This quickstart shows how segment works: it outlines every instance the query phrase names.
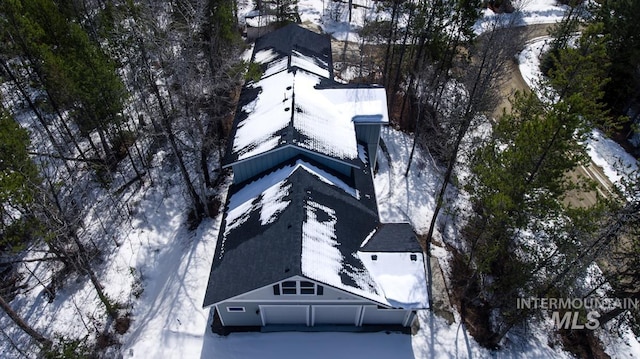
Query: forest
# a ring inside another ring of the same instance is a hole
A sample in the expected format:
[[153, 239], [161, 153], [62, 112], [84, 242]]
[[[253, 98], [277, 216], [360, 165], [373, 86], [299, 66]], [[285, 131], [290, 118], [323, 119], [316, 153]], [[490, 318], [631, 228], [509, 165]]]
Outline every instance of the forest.
[[[258, 11], [275, 28], [300, 20], [298, 0], [0, 0], [0, 299], [5, 327], [0, 329], [8, 356], [58, 358], [117, 357], [122, 339], [136, 320], [133, 309], [145, 290], [145, 275], [135, 266], [127, 267], [126, 295], [115, 294], [105, 273], [118, 249], [132, 245], [123, 232], [145, 214], [138, 198], [150, 187], [165, 193], [177, 190], [184, 199], [176, 209], [187, 231], [197, 232], [201, 224], [218, 217], [230, 176], [222, 161], [241, 86], [256, 75], [247, 53], [245, 9]], [[640, 153], [633, 137], [640, 120], [640, 2], [632, 0], [564, 1], [567, 10], [561, 21], [547, 28], [551, 41], [540, 63], [544, 76], [536, 91], [504, 92], [516, 54], [523, 49], [529, 30], [514, 23], [515, 17], [494, 16], [480, 33], [476, 26], [488, 7], [498, 14], [518, 12], [519, 2], [506, 0], [322, 0], [325, 19], [353, 18], [365, 14], [351, 30], [357, 36], [333, 43], [335, 73], [354, 83], [376, 83], [386, 86], [391, 125], [412, 138], [412, 153], [427, 153], [438, 167], [439, 185], [431, 196], [435, 204], [424, 233], [419, 233], [425, 253], [439, 246], [449, 253], [446, 277], [452, 305], [473, 338], [483, 347], [500, 350], [508, 334], [551, 316], [547, 309], [518, 307], [516, 298], [561, 298], [640, 299], [640, 173], [634, 172], [601, 196], [594, 181], [574, 171], [590, 162], [585, 142], [597, 128], [637, 157]], [[84, 336], [72, 337], [41, 326], [25, 307], [34, 295], [53, 304], [78, 288], [84, 282], [100, 306], [90, 314], [82, 314]], [[580, 357], [608, 357], [596, 330], [557, 329], [562, 347]], [[612, 308], [598, 314], [600, 328], [629, 328], [640, 337], [640, 308]], [[410, 158], [404, 175], [421, 170]], [[457, 224], [454, 233], [444, 228], [452, 217]], [[593, 194], [595, 201], [580, 201], [584, 194]], [[452, 200], [451, 191], [464, 200]]]

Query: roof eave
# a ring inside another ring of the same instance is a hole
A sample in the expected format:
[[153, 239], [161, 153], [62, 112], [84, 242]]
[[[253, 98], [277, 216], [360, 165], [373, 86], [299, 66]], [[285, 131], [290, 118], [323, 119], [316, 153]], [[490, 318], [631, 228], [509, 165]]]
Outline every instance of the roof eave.
[[[299, 146], [295, 144], [289, 144], [282, 146], [266, 151], [265, 152], [224, 164], [223, 164], [222, 168], [228, 168], [234, 165], [242, 163], [247, 161], [254, 160], [263, 156], [288, 148], [294, 148], [305, 152], [314, 154], [324, 158], [329, 159], [348, 166], [359, 169], [360, 167], [358, 163], [353, 163], [349, 162], [315, 151]], [[358, 160], [355, 158], [354, 162]]]

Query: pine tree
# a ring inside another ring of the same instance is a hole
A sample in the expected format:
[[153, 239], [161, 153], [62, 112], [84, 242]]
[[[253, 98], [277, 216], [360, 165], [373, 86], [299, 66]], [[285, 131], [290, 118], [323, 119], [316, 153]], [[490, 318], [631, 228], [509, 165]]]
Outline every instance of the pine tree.
[[25, 247], [27, 240], [31, 237], [30, 232], [34, 227], [29, 208], [35, 198], [35, 194], [31, 184], [38, 181], [37, 171], [27, 152], [29, 141], [28, 133], [15, 122], [3, 108], [0, 112], [0, 203], [3, 203], [0, 207], [0, 248], [15, 251]]
[[634, 113], [638, 114], [640, 106], [640, 69], [637, 64], [640, 57], [640, 38], [636, 35], [640, 34], [640, 2], [631, 0], [605, 0], [598, 3], [602, 3], [591, 11], [596, 15], [592, 22], [602, 23], [601, 34], [607, 37], [606, 46], [606, 52], [611, 61], [611, 66], [609, 70], [609, 76], [611, 80], [605, 87], [605, 93], [604, 100], [616, 116], [628, 116]]
[[77, 19], [67, 18], [53, 0], [3, 0], [2, 5], [6, 19], [8, 40], [15, 44], [15, 49], [28, 59], [42, 86], [50, 97], [53, 105], [61, 110], [70, 110], [72, 119], [86, 138], [91, 142], [91, 132], [97, 130], [104, 154], [109, 161], [114, 160], [110, 139], [113, 126], [118, 123], [126, 95], [123, 85], [116, 73], [115, 63], [109, 59], [97, 44], [93, 43], [86, 31], [79, 24]]
[[[553, 56], [554, 62], [550, 80], [543, 87], [541, 99], [536, 93], [518, 94], [514, 99], [512, 112], [504, 114], [496, 125], [490, 141], [475, 153], [472, 164], [472, 179], [467, 188], [472, 195], [474, 213], [464, 231], [467, 248], [466, 267], [460, 271], [475, 273], [465, 283], [461, 302], [463, 306], [477, 306], [474, 298], [482, 297], [486, 306], [497, 309], [500, 317], [492, 323], [484, 323], [493, 334], [480, 339], [482, 343], [494, 347], [517, 322], [526, 317], [526, 313], [515, 309], [515, 295], [525, 293], [543, 296], [552, 291], [563, 291], [577, 274], [576, 268], [583, 268], [594, 260], [607, 241], [584, 239], [597, 230], [597, 219], [602, 210], [600, 205], [585, 209], [567, 208], [562, 200], [569, 191], [581, 185], [570, 181], [566, 173], [587, 160], [584, 142], [595, 122], [606, 117], [601, 105], [602, 88], [606, 80], [607, 57], [604, 53], [603, 39], [587, 29], [576, 48], [563, 49]], [[555, 248], [555, 253], [545, 252], [544, 248]], [[484, 283], [478, 283], [479, 278], [490, 278]], [[545, 273], [547, 277], [539, 278], [537, 272]], [[527, 233], [534, 234], [527, 241]]]

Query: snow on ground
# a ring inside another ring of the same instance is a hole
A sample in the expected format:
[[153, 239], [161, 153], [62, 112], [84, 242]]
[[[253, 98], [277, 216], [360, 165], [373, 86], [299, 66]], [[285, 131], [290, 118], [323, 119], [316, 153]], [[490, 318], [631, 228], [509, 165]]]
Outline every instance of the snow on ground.
[[[459, 318], [451, 324], [427, 311], [419, 312], [420, 329], [415, 336], [393, 333], [236, 333], [223, 337], [212, 333], [209, 328], [212, 319], [210, 311], [201, 308], [220, 223], [220, 217], [203, 222], [194, 233], [185, 228], [183, 211], [186, 202], [179, 185], [179, 175], [168, 168], [151, 175], [162, 179], [164, 184], [140, 189], [132, 200], [134, 217], [128, 227], [118, 232], [120, 245], [108, 259], [109, 267], [100, 274], [105, 281], [110, 294], [123, 301], [121, 290], [135, 283], [130, 268], [134, 268], [143, 285], [144, 291], [134, 303], [131, 329], [121, 338], [122, 346], [120, 353], [126, 358], [253, 358], [272, 359], [305, 357], [310, 358], [384, 358], [519, 357], [525, 353], [530, 358], [567, 357], [547, 346], [543, 333], [534, 337], [514, 335], [503, 351], [494, 353], [482, 348], [458, 325]], [[391, 128], [384, 128], [382, 136], [387, 148], [390, 161], [381, 152], [379, 168], [375, 179], [381, 212], [386, 221], [410, 221], [423, 233], [433, 208], [433, 197], [437, 184], [437, 173], [425, 152], [417, 151], [408, 178], [404, 174], [412, 144], [411, 137]], [[45, 304], [19, 306], [42, 318], [37, 327], [61, 330], [67, 335], [81, 337], [83, 332], [82, 320], [68, 295], [58, 299], [66, 304], [63, 310], [58, 306]], [[85, 293], [90, 300], [95, 296], [87, 284], [83, 291], [75, 294], [77, 307], [99, 313], [99, 304], [94, 299], [92, 306], [86, 306], [79, 294]], [[73, 286], [64, 291], [73, 292]]]
[[[382, 139], [388, 151], [389, 159], [381, 149], [378, 154], [378, 171], [374, 178], [381, 220], [391, 222], [410, 221], [419, 233], [426, 233], [434, 207], [434, 198], [440, 184], [439, 180], [442, 175], [426, 152], [416, 150], [409, 176], [404, 176], [412, 144], [412, 137], [390, 127], [382, 129]], [[460, 324], [460, 316], [455, 312], [455, 322], [450, 324], [440, 317], [428, 311], [419, 311], [420, 331], [411, 337], [414, 358], [508, 358], [515, 357], [538, 358], [570, 358], [571, 356], [559, 349], [554, 349], [549, 346], [547, 337], [548, 329], [542, 328], [532, 328], [531, 332], [509, 334], [503, 349], [498, 352], [493, 352], [479, 346]], [[441, 247], [434, 247], [433, 254], [446, 269], [447, 252]], [[456, 195], [451, 188], [449, 196]], [[446, 228], [454, 226], [449, 223], [445, 223]]]
[[565, 5], [559, 5], [556, 0], [516, 0], [512, 2], [516, 11], [511, 14], [495, 14], [492, 10], [488, 9], [483, 10], [483, 15], [480, 21], [475, 24], [474, 29], [475, 33], [479, 34], [487, 30], [492, 22], [498, 20], [505, 23], [509, 22], [516, 26], [525, 26], [535, 24], [544, 24], [555, 23], [559, 21], [563, 18], [564, 14], [568, 7]]
[[[599, 130], [593, 128], [590, 138], [586, 141], [588, 154], [594, 164], [602, 168], [605, 175], [613, 185], [622, 186], [626, 180], [632, 180], [638, 175], [639, 161], [627, 152], [618, 144]], [[548, 48], [550, 37], [540, 37], [529, 42], [524, 49], [518, 56], [519, 68], [525, 81], [529, 87], [535, 90], [543, 86], [540, 81], [543, 77], [540, 67], [541, 54]], [[630, 358], [637, 357], [640, 350], [640, 341], [634, 337], [630, 329], [618, 329], [622, 336], [601, 333], [600, 337], [608, 354], [615, 358]]]
[[638, 173], [639, 167], [639, 162], [631, 155], [627, 152], [617, 143], [598, 130], [592, 130], [591, 137], [587, 142], [588, 146], [588, 152], [591, 159], [595, 164], [602, 168], [605, 174], [612, 183], [621, 184], [624, 179], [629, 179]]
[[[629, 179], [633, 174], [638, 173], [638, 161], [621, 147], [618, 143], [606, 137], [601, 131], [594, 129], [591, 134], [591, 138], [587, 142], [587, 149], [593, 163], [602, 168], [605, 174], [610, 181], [615, 184], [620, 185], [624, 179]], [[550, 37], [544, 36], [533, 40], [529, 42], [518, 56], [519, 68], [523, 78], [530, 88], [536, 89], [541, 85], [539, 79], [544, 78], [540, 68], [541, 54], [547, 49], [550, 42]]]
[[543, 78], [542, 72], [540, 69], [541, 58], [540, 57], [542, 53], [546, 51], [551, 40], [549, 36], [544, 36], [532, 40], [527, 43], [525, 47], [518, 55], [519, 70], [524, 80], [530, 88], [535, 89], [539, 87], [539, 79]]
[[[495, 353], [479, 346], [459, 324], [459, 317], [451, 324], [427, 311], [419, 311], [420, 329], [416, 335], [393, 333], [233, 333], [226, 337], [213, 334], [209, 328], [212, 319], [209, 310], [200, 309], [214, 250], [220, 218], [203, 223], [194, 234], [182, 229], [172, 200], [163, 199], [160, 191], [142, 201], [140, 215], [151, 219], [134, 221], [131, 237], [142, 244], [137, 251], [123, 248], [120, 256], [140, 265], [146, 288], [134, 310], [132, 327], [125, 337], [122, 353], [126, 358], [255, 358], [270, 359], [293, 358], [400, 358], [499, 358], [520, 357], [526, 353], [527, 358], [569, 358], [565, 353], [551, 348], [546, 344], [545, 332], [541, 329], [534, 337], [513, 335], [503, 351]], [[386, 221], [409, 221], [417, 225], [419, 231], [425, 231], [433, 207], [433, 194], [437, 183], [435, 171], [424, 152], [417, 151], [408, 177], [403, 177], [411, 147], [411, 137], [391, 128], [385, 128], [382, 134], [391, 162], [381, 153], [379, 158], [380, 164], [375, 180], [380, 207]]]
[[410, 222], [418, 233], [427, 233], [429, 222], [435, 206], [434, 196], [439, 186], [441, 174], [436, 171], [434, 165], [420, 151], [416, 151], [412, 164], [411, 176], [404, 177], [413, 143], [412, 137], [390, 127], [385, 127], [382, 131], [382, 140], [388, 151], [389, 158], [385, 152], [379, 149], [377, 159], [378, 171], [374, 179], [379, 212], [381, 221], [387, 223]]
[[[220, 219], [203, 223], [194, 235], [176, 228], [163, 242], [149, 239], [158, 250], [139, 256], [138, 263], [150, 261], [149, 266], [163, 264], [162, 272], [153, 272], [151, 267], [146, 270], [157, 275], [145, 279], [146, 289], [137, 305], [132, 329], [126, 337], [123, 353], [126, 357], [152, 357], [175, 358], [191, 357], [238, 358], [374, 358], [450, 358], [454, 357], [495, 358], [525, 357], [530, 358], [569, 358], [565, 352], [547, 346], [547, 329], [533, 327], [530, 332], [509, 334], [505, 349], [499, 352], [491, 352], [479, 346], [459, 324], [459, 318], [451, 324], [427, 311], [419, 312], [421, 330], [414, 336], [391, 333], [236, 333], [223, 337], [214, 334], [207, 328], [211, 320], [209, 311], [200, 309]], [[383, 152], [378, 156], [379, 166], [375, 181], [380, 213], [383, 220], [390, 222], [410, 221], [419, 232], [425, 232], [434, 206], [433, 195], [437, 188], [439, 175], [428, 155], [418, 151], [408, 177], [403, 177], [412, 143], [410, 137], [390, 128], [385, 128], [382, 135], [390, 157], [388, 162]], [[563, 10], [550, 0], [531, 1], [525, 7], [523, 24], [558, 21]], [[325, 1], [301, 0], [299, 4], [302, 20], [321, 23]], [[151, 230], [146, 236], [140, 231], [139, 238], [157, 238], [158, 233]], [[153, 223], [166, 225], [167, 217], [159, 218]], [[333, 27], [338, 32], [339, 24]]]
[[[568, 357], [564, 352], [548, 347], [545, 328], [533, 328], [530, 332], [509, 334], [504, 351], [492, 352], [480, 347], [459, 324], [459, 317], [451, 324], [427, 311], [419, 312], [421, 330], [414, 336], [391, 333], [235, 333], [223, 338], [208, 330], [212, 320], [210, 311], [201, 309], [221, 218], [205, 220], [194, 233], [185, 228], [183, 211], [186, 202], [176, 171], [161, 170], [162, 154], [157, 159], [156, 186], [145, 185], [131, 197], [133, 218], [127, 227], [114, 232], [114, 240], [121, 244], [106, 260], [107, 267], [97, 274], [104, 280], [109, 295], [125, 303], [134, 303], [131, 328], [122, 338], [121, 354], [127, 358], [298, 358], [447, 358], [456, 357], [493, 358], [522, 357], [533, 358]], [[412, 143], [410, 137], [388, 127], [382, 133], [390, 161], [383, 152], [379, 156], [379, 167], [375, 180], [380, 212], [383, 220], [390, 222], [410, 221], [418, 232], [425, 232], [434, 206], [433, 195], [438, 187], [440, 174], [427, 154], [417, 151], [409, 177], [403, 177]], [[78, 284], [68, 283], [53, 303], [46, 303], [40, 286], [33, 288], [26, 297], [11, 302], [37, 328], [51, 335], [56, 332], [71, 338], [81, 338], [93, 324], [89, 317], [94, 316], [99, 323], [102, 311], [91, 285], [84, 281]], [[523, 12], [522, 23], [558, 21], [562, 10], [551, 0], [531, 0]], [[322, 23], [323, 8], [329, 1], [300, 0], [299, 7], [303, 21]], [[606, 138], [591, 146], [605, 159], [621, 155]], [[4, 315], [0, 315], [0, 324], [11, 337], [25, 340], [25, 335], [15, 328]], [[93, 211], [93, 231], [99, 231], [97, 221], [101, 212], [111, 210], [107, 200]], [[324, 27], [339, 37], [345, 21], [336, 21]], [[138, 299], [130, 297], [128, 288], [137, 285], [139, 280], [144, 290]], [[0, 357], [10, 357], [12, 352], [4, 339], [0, 345]], [[250, 1], [241, 2], [240, 13], [253, 7]], [[354, 16], [356, 26], [362, 17], [361, 13]], [[439, 258], [447, 254], [436, 250]]]

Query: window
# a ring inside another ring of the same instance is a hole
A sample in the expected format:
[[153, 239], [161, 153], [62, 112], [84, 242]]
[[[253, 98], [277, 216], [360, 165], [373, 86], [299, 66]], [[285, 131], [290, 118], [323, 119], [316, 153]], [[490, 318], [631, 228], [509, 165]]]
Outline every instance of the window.
[[281, 283], [282, 290], [282, 294], [297, 294], [297, 282], [293, 281], [286, 281]]
[[311, 282], [305, 281], [301, 281], [300, 284], [300, 294], [304, 294], [311, 295], [315, 294], [315, 284]]
[[323, 295], [323, 286], [314, 283], [309, 281], [285, 281], [279, 284], [275, 284], [273, 287], [273, 295], [296, 295], [298, 294], [303, 295]]
[[230, 312], [245, 312], [245, 307], [227, 307], [227, 311]]

